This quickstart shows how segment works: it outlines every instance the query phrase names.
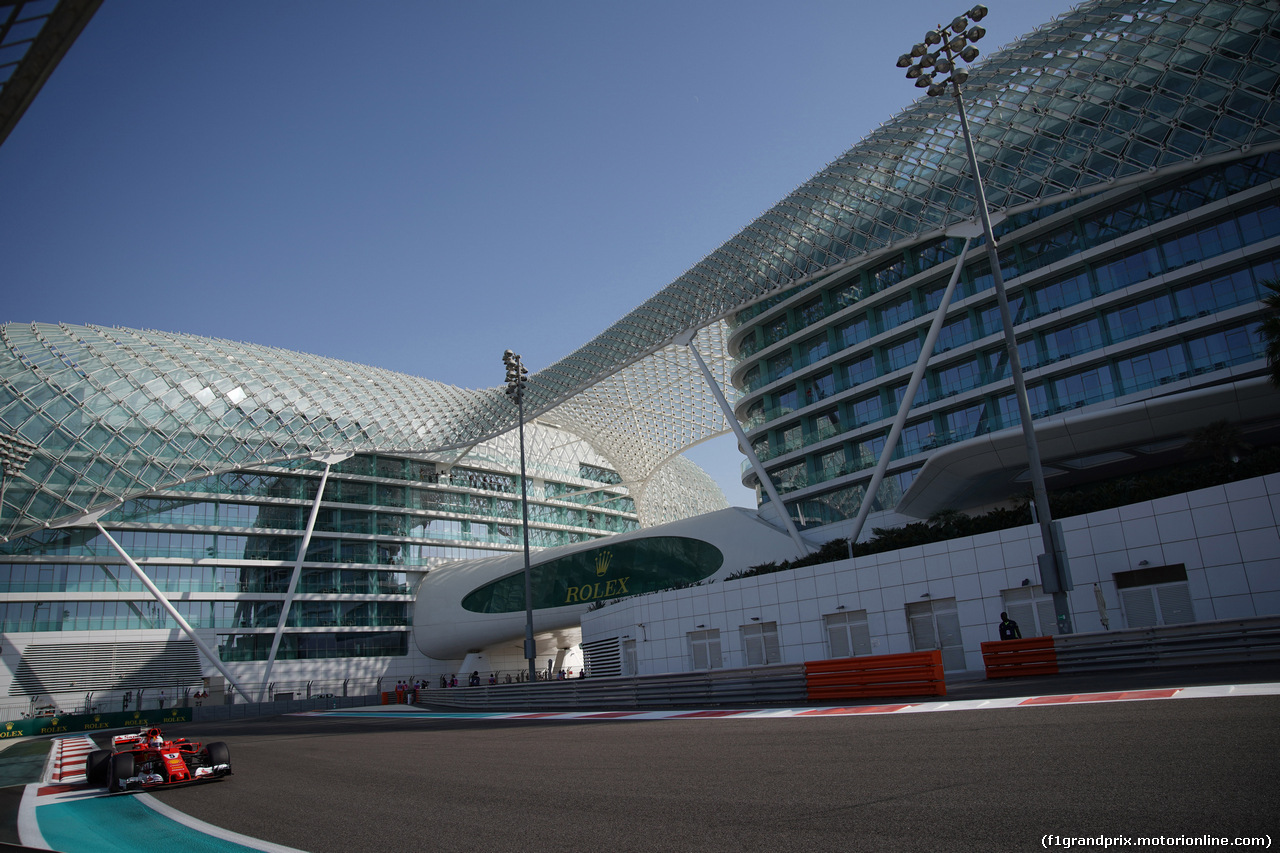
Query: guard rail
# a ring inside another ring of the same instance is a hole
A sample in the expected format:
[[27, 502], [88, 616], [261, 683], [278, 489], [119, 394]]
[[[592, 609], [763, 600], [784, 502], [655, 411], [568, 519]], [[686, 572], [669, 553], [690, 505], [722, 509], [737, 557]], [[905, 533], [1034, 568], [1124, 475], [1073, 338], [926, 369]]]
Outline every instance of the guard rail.
[[1181, 625], [1159, 626], [981, 643], [988, 678], [1055, 673], [1075, 673], [1169, 666], [1188, 666], [1235, 662], [1280, 660], [1280, 617], [1263, 617], [1219, 620]]

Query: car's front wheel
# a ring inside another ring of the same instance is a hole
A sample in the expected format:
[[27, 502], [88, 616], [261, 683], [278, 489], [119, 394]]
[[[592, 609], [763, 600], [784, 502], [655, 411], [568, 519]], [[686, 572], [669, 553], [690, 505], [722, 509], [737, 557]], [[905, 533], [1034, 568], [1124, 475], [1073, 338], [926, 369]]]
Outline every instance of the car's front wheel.
[[127, 785], [127, 780], [135, 776], [135, 760], [132, 753], [119, 753], [110, 758], [108, 789], [112, 792], [126, 791]]
[[210, 767], [216, 767], [222, 765], [226, 765], [227, 769], [221, 772], [230, 773], [230, 767], [229, 748], [225, 742], [214, 742], [207, 745], [206, 750]]
[[88, 784], [100, 787], [105, 786], [108, 780], [109, 764], [112, 754], [111, 750], [96, 750], [89, 754], [86, 763], [86, 780]]

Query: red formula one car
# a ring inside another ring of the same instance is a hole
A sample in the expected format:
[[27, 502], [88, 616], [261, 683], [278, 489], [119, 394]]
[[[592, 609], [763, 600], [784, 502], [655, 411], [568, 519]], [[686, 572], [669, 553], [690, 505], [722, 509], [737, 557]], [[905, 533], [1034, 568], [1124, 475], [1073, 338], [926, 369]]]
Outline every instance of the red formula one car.
[[231, 774], [228, 746], [221, 741], [204, 745], [181, 738], [170, 740], [165, 739], [158, 728], [148, 728], [133, 734], [113, 736], [111, 749], [95, 751], [89, 754], [86, 765], [88, 784], [107, 787], [111, 792], [167, 786], [218, 779]]

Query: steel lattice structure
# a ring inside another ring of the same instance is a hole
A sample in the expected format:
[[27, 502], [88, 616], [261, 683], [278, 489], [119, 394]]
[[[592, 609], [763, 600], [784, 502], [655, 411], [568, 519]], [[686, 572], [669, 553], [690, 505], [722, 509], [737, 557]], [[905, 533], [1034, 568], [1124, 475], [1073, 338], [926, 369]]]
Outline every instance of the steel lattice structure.
[[[0, 535], [8, 537], [183, 480], [254, 463], [338, 450], [433, 452], [470, 446], [512, 429], [516, 415], [499, 388], [469, 390], [383, 370], [266, 347], [156, 332], [39, 324], [0, 329], [0, 430], [39, 445], [23, 472], [5, 477]], [[928, 240], [975, 215], [975, 203], [958, 119], [944, 99], [922, 98], [876, 130], [673, 282], [570, 356], [530, 377], [526, 411], [588, 440], [642, 497], [682, 450], [726, 430], [727, 424], [682, 342], [690, 336], [726, 389], [731, 363], [726, 318], [754, 301], [812, 282], [892, 247]], [[1180, 0], [1100, 0], [1079, 7], [986, 59], [964, 86], [991, 204], [1010, 216], [1160, 172], [1280, 144], [1280, 14], [1275, 3]]]

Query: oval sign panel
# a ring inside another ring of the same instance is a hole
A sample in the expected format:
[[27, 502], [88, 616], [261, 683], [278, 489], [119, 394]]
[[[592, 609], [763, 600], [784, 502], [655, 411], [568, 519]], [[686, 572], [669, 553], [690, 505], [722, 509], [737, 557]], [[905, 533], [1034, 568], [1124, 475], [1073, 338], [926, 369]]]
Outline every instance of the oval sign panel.
[[[714, 574], [723, 565], [723, 555], [718, 548], [701, 540], [683, 537], [654, 537], [621, 541], [561, 557], [532, 566], [531, 574], [533, 609], [546, 609], [613, 599], [694, 584]], [[524, 591], [524, 574], [522, 570], [475, 589], [462, 599], [463, 609], [479, 613], [505, 613], [525, 610]]]

